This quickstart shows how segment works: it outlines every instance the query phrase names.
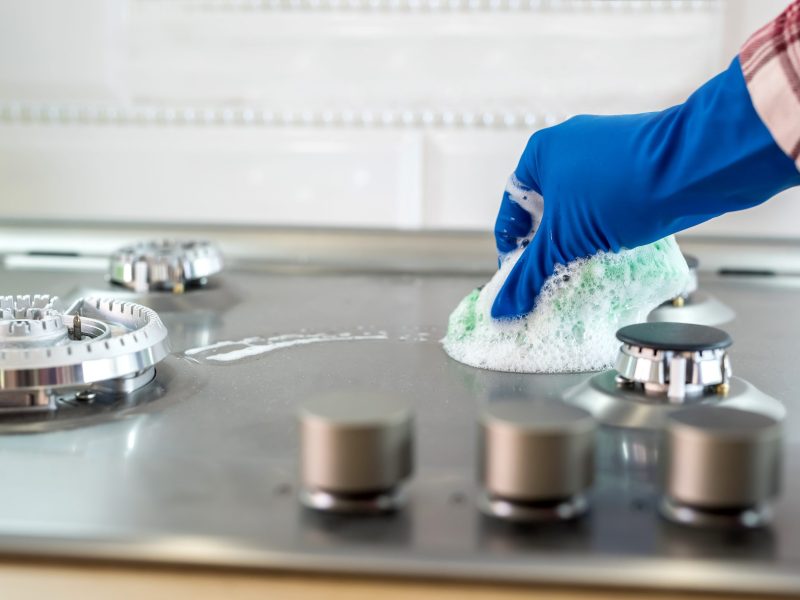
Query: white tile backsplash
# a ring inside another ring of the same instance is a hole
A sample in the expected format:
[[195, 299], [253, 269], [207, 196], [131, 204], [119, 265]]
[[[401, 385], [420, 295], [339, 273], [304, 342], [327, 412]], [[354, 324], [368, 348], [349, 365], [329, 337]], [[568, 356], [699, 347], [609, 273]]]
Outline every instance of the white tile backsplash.
[[523, 107], [555, 112], [637, 110], [672, 104], [716, 69], [723, 30], [718, 11], [619, 11], [577, 12], [570, 10], [530, 11], [377, 11], [221, 11], [144, 1], [135, 3], [130, 22], [130, 43], [125, 78], [132, 99], [187, 103], [208, 102], [263, 103], [283, 108], [349, 107], [354, 109], [423, 107], [479, 110]]
[[54, 100], [88, 101], [105, 100], [119, 100], [122, 83], [117, 78], [120, 65], [123, 61], [121, 50], [127, 43], [126, 33], [129, 22], [126, 16], [127, 3], [122, 0], [80, 0], [65, 2], [58, 0], [3, 0], [0, 4], [0, 99], [43, 101]]
[[427, 136], [425, 163], [425, 225], [430, 228], [443, 229], [484, 229], [492, 227], [506, 183], [529, 137], [526, 131], [440, 131], [431, 133]]
[[333, 130], [320, 128], [284, 129], [169, 127], [0, 125], [0, 183], [4, 216], [85, 220], [116, 220], [243, 224], [359, 226], [368, 227], [419, 227], [419, 192], [413, 183], [419, 179], [419, 134], [401, 131]]
[[[82, 0], [10, 0], [0, 4], [0, 208], [5, 218], [116, 220], [451, 229], [491, 229], [504, 184], [531, 132], [575, 112], [603, 113], [655, 109], [678, 101], [728, 61], [740, 38], [779, 5], [771, 0], [769, 9], [714, 2], [494, 0]], [[774, 235], [799, 237], [800, 204], [793, 193], [749, 212], [731, 215], [697, 229], [712, 235]]]

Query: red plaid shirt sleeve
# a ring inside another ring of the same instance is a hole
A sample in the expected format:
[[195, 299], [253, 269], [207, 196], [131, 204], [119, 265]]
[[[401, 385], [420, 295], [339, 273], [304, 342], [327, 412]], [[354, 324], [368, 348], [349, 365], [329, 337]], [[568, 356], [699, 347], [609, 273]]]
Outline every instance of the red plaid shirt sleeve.
[[793, 159], [800, 170], [800, 0], [795, 0], [778, 17], [751, 36], [741, 49], [739, 57], [745, 80], [755, 109], [780, 148]]

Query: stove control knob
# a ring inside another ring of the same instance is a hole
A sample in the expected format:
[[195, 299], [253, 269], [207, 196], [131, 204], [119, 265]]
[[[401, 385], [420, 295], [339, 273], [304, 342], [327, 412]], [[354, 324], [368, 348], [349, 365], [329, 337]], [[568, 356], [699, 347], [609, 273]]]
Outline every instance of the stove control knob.
[[704, 405], [675, 412], [668, 419], [663, 441], [662, 482], [663, 486], [662, 515], [673, 521], [692, 526], [755, 527], [765, 525], [770, 519], [770, 502], [779, 494], [782, 446], [780, 422], [764, 415], [736, 409]]
[[327, 395], [314, 399], [303, 406], [300, 411], [302, 501], [307, 507], [330, 512], [361, 513], [376, 513], [394, 510], [400, 507], [404, 498], [403, 489], [413, 470], [413, 417], [410, 408], [400, 400], [375, 393], [352, 392]]
[[487, 515], [513, 521], [532, 521], [565, 520], [579, 516], [586, 510], [587, 502], [583, 492], [592, 484], [594, 467], [593, 460], [596, 423], [589, 413], [579, 408], [556, 401], [538, 401], [527, 398], [490, 402], [482, 416], [480, 425], [479, 478], [483, 488], [480, 500], [480, 509]]

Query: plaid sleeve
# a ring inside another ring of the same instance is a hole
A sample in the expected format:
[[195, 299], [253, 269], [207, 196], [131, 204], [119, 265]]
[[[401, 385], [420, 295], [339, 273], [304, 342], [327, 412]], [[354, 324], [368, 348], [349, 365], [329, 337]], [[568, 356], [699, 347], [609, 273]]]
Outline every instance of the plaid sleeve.
[[800, 0], [795, 0], [774, 20], [753, 34], [741, 49], [739, 57], [746, 84], [756, 111], [781, 149], [792, 158], [800, 170]]

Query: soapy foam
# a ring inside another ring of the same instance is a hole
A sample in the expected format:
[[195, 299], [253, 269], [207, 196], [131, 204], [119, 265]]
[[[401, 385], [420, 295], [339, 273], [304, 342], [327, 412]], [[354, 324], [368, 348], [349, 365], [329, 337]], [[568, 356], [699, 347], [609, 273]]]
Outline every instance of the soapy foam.
[[554, 274], [546, 282], [531, 313], [523, 318], [507, 320], [494, 320], [490, 313], [493, 302], [511, 270], [523, 252], [521, 248], [507, 255], [500, 269], [481, 290], [475, 290], [461, 301], [450, 317], [447, 334], [443, 341], [444, 349], [452, 358], [472, 366], [501, 371], [545, 373], [592, 371], [611, 368], [620, 345], [615, 335], [619, 328], [632, 323], [644, 321], [652, 309], [681, 292], [689, 277], [688, 268], [673, 236], [648, 245], [615, 253], [600, 253], [589, 258], [576, 260], [565, 266], [558, 265]]

